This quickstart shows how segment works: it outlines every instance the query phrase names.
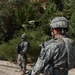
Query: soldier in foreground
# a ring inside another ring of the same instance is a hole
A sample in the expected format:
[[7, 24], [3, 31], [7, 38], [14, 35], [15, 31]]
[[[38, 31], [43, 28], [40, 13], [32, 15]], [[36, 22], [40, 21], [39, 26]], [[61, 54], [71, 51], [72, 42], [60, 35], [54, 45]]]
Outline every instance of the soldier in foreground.
[[43, 75], [68, 75], [68, 70], [72, 68], [73, 68], [73, 67], [75, 63], [75, 49], [73, 45], [73, 43], [70, 38], [65, 37], [65, 33], [68, 31], [69, 25], [68, 20], [64, 17], [58, 17], [54, 18], [51, 22], [50, 26], [51, 30], [51, 33], [52, 39], [43, 43], [41, 47], [41, 51], [36, 63], [29, 74], [30, 75], [39, 75], [42, 71]]
[[18, 64], [23, 72], [23, 74], [21, 75], [25, 75], [26, 71], [26, 66], [27, 56], [26, 56], [28, 51], [30, 47], [30, 43], [25, 39], [27, 38], [26, 34], [22, 34], [21, 38], [21, 42], [18, 44], [17, 49], [17, 60]]

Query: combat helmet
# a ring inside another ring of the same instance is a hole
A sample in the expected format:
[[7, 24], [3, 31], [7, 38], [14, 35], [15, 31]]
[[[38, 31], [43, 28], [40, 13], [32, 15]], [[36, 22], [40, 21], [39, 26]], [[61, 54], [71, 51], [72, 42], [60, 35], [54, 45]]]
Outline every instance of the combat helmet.
[[69, 28], [69, 24], [68, 20], [64, 17], [57, 17], [53, 19], [50, 24], [50, 28], [59, 28], [68, 29]]
[[26, 39], [26, 34], [22, 34], [21, 37], [22, 39]]

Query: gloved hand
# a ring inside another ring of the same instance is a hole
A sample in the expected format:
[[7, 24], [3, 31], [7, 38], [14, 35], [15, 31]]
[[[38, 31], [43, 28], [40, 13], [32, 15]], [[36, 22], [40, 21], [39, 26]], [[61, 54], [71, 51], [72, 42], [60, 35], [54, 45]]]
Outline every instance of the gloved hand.
[[31, 70], [28, 72], [28, 75], [35, 75], [35, 72]]
[[23, 55], [24, 54], [23, 51], [20, 51], [20, 54]]
[[28, 75], [31, 75], [31, 71], [32, 73], [31, 69], [28, 73]]

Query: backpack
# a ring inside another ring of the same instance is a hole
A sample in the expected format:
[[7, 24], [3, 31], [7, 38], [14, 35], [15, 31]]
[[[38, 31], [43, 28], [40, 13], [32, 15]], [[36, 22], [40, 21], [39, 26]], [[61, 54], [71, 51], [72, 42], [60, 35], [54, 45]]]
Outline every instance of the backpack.
[[65, 46], [67, 51], [67, 64], [68, 70], [73, 68], [75, 65], [75, 48], [71, 41], [71, 39], [67, 38], [63, 38], [64, 42], [65, 42]]

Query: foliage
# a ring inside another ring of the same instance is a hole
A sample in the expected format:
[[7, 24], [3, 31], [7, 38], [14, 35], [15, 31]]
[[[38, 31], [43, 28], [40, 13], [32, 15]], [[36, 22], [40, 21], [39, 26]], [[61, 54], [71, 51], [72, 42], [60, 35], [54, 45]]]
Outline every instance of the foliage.
[[[33, 20], [37, 20], [37, 19], [39, 15], [38, 13], [39, 5], [38, 3], [31, 4], [27, 2], [26, 3], [21, 6], [22, 7], [17, 7], [15, 11], [14, 18], [14, 22], [17, 26], [18, 24], [18, 28], [19, 26], [21, 29], [22, 25], [26, 25], [25, 26], [28, 30], [30, 27], [30, 29], [34, 27], [34, 25], [30, 25], [29, 22], [29, 21]], [[23, 1], [24, 1], [25, 0], [23, 0]], [[33, 10], [33, 8], [34, 8], [34, 9]]]
[[2, 42], [4, 43], [0, 45], [0, 59], [5, 60], [3, 59], [13, 61], [17, 60], [16, 59], [16, 47], [17, 45], [20, 41], [21, 34], [23, 33], [23, 30], [19, 30], [21, 31], [15, 31], [15, 34], [13, 36], [14, 38], [13, 39], [8, 41], [6, 44], [6, 42]]
[[46, 41], [45, 37], [48, 35], [44, 34], [44, 33], [41, 29], [41, 27], [36, 27], [38, 28], [34, 29], [34, 32], [31, 28], [31, 30], [25, 30], [27, 31], [23, 32], [27, 34], [27, 39], [30, 43], [30, 50], [28, 54], [28, 57], [30, 57], [32, 61], [36, 61], [36, 59], [38, 56], [40, 52], [40, 45], [45, 41]]
[[[19, 40], [18, 36], [17, 38], [12, 40], [7, 43], [2, 44], [0, 47], [0, 56], [1, 56], [5, 57], [0, 59], [2, 59], [11, 60], [9, 61], [15, 60], [16, 56], [15, 52], [16, 54], [15, 50], [16, 48], [16, 44], [18, 43], [18, 38]], [[16, 41], [16, 39], [17, 39], [17, 40]]]
[[[13, 60], [14, 60], [15, 56], [16, 52], [15, 54], [15, 49], [17, 44], [20, 40], [20, 36], [22, 33], [26, 33], [28, 37], [27, 38], [27, 39], [30, 43], [31, 44], [31, 48], [28, 54], [28, 56], [32, 58], [32, 60], [36, 60], [37, 56], [39, 55], [40, 49], [39, 45], [45, 41], [45, 37], [50, 34], [50, 32], [49, 25], [51, 20], [55, 17], [59, 16], [63, 16], [67, 18], [69, 20], [70, 26], [69, 26], [70, 28], [67, 34], [68, 37], [75, 39], [75, 22], [74, 24], [75, 18], [75, 10], [74, 12], [75, 6], [74, 8], [75, 4], [75, 0], [48, 0], [48, 2], [46, 4], [46, 9], [44, 9], [42, 13], [39, 12], [43, 10], [41, 8], [40, 10], [41, 4], [38, 2], [32, 3], [28, 2], [31, 0], [13, 0], [9, 2], [7, 1], [9, 0], [0, 0], [0, 45], [1, 43], [0, 48], [0, 56], [2, 59]], [[7, 43], [4, 42], [7, 41]]]
[[5, 41], [9, 40], [12, 36], [14, 28], [15, 28], [15, 26], [13, 22], [13, 16], [15, 8], [15, 6], [12, 2], [8, 2], [7, 0], [2, 1], [4, 0], [1, 0], [0, 3], [0, 32], [2, 35], [0, 37], [0, 42], [1, 40]]
[[75, 39], [75, 11], [73, 14], [72, 12], [71, 20], [70, 21], [69, 32], [67, 34], [70, 38]]
[[[42, 42], [43, 41], [44, 43], [45, 39], [45, 35], [46, 36], [43, 32], [38, 30], [38, 27], [36, 31], [35, 29], [35, 34], [34, 31], [30, 30], [28, 31], [30, 32], [26, 31], [24, 33], [28, 34], [27, 35], [27, 39], [30, 43], [30, 51], [28, 53], [28, 57], [31, 57], [32, 61], [35, 61], [40, 52], [40, 45]], [[0, 47], [0, 59], [4, 59], [12, 61], [16, 60], [16, 47], [17, 45], [20, 41], [20, 36], [23, 32], [23, 31], [18, 32], [20, 33], [15, 32], [18, 34], [14, 35], [14, 38], [7, 43], [3, 43]], [[39, 38], [38, 36], [39, 34]], [[34, 57], [35, 57], [35, 58], [34, 59]]]

